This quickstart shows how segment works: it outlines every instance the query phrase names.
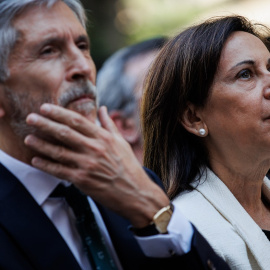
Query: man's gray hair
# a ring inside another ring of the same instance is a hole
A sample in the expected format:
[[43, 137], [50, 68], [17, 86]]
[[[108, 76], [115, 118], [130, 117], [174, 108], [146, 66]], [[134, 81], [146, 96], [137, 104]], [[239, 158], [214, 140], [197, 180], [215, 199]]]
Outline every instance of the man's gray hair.
[[82, 5], [79, 0], [0, 0], [0, 82], [5, 81], [9, 76], [8, 64], [8, 60], [10, 53], [14, 46], [17, 40], [19, 34], [16, 30], [12, 25], [12, 22], [15, 16], [22, 12], [27, 8], [33, 6], [44, 6], [48, 8], [52, 6], [57, 2], [63, 1], [74, 13], [85, 29], [86, 27], [86, 17], [84, 9]]
[[131, 78], [126, 75], [125, 71], [125, 67], [127, 60], [125, 56], [127, 52], [128, 54], [129, 48], [123, 48], [115, 53], [107, 60], [99, 71], [97, 75], [97, 86], [99, 98], [99, 105], [105, 105], [110, 113], [114, 110], [121, 111], [126, 118], [133, 115], [137, 107], [137, 103], [134, 94], [134, 90], [136, 83], [135, 78]]
[[138, 108], [138, 101], [135, 96], [134, 89], [138, 79], [127, 75], [125, 71], [126, 65], [138, 56], [146, 54], [153, 51], [159, 50], [163, 46], [167, 39], [166, 37], [157, 37], [151, 39], [145, 40], [127, 47], [121, 49], [116, 52], [107, 59], [99, 71], [97, 75], [97, 88], [99, 97], [100, 105], [105, 105], [108, 109], [109, 112], [116, 110], [121, 111], [125, 117], [131, 117]]

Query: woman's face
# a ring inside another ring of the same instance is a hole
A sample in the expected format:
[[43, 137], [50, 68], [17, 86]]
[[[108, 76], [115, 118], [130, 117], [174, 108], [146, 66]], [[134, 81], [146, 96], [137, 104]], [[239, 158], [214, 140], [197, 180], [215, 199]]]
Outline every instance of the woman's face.
[[270, 53], [260, 39], [248, 33], [238, 31], [233, 33], [226, 42], [222, 52], [220, 61], [217, 72], [215, 76], [208, 101], [205, 107], [202, 111], [203, 119], [207, 126], [209, 134], [205, 139], [210, 155], [210, 163], [213, 161], [226, 162], [227, 158], [232, 162], [240, 159], [246, 162], [262, 162], [262, 160], [270, 159]]

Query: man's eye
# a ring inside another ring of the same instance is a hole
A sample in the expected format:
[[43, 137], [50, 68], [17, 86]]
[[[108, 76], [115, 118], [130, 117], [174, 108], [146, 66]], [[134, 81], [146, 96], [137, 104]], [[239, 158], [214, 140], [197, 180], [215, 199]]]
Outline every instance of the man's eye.
[[243, 79], [247, 79], [251, 78], [252, 74], [250, 70], [242, 70], [238, 75], [238, 77]]
[[80, 50], [88, 50], [89, 48], [88, 44], [86, 43], [80, 43], [77, 45]]
[[41, 55], [47, 55], [51, 54], [55, 52], [55, 49], [52, 47], [47, 47], [45, 48], [41, 51]]

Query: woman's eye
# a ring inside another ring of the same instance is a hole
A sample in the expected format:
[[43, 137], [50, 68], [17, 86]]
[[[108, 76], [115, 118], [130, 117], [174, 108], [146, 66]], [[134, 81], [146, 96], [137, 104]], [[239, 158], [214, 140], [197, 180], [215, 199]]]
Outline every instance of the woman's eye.
[[251, 74], [252, 75], [250, 70], [244, 70], [240, 72], [238, 76], [238, 77], [243, 79], [247, 79], [251, 78]]

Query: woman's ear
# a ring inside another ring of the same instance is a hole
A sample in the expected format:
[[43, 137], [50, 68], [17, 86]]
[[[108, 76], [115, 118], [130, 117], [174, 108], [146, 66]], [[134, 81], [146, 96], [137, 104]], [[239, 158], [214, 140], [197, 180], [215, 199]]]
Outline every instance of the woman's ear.
[[181, 123], [186, 130], [191, 133], [198, 136], [203, 137], [207, 136], [208, 132], [207, 126], [203, 120], [202, 113], [201, 115], [201, 110], [197, 108], [194, 104], [190, 103], [189, 102], [183, 114], [181, 121]]

